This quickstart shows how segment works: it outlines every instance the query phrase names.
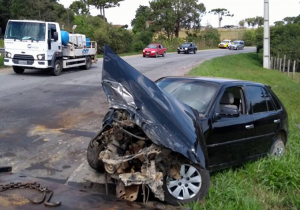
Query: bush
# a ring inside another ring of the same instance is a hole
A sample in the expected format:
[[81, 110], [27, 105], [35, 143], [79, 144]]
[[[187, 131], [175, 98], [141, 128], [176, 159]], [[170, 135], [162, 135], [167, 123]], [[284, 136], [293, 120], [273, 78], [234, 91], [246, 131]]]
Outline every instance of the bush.
[[141, 41], [136, 41], [138, 42], [134, 42], [132, 46], [132, 50], [135, 52], [140, 52], [145, 48], [145, 44]]
[[245, 46], [255, 46], [256, 44], [256, 37], [255, 30], [247, 30], [244, 32], [243, 39], [245, 43]]

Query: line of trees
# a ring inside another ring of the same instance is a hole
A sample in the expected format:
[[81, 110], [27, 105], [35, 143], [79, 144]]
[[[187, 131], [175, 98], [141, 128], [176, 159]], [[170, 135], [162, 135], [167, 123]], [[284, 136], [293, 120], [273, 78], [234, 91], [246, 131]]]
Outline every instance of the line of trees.
[[[282, 20], [279, 24], [275, 22], [275, 26], [270, 28], [271, 52], [272, 56], [276, 56], [280, 55], [281, 56], [286, 55], [288, 59], [295, 60], [299, 60], [300, 56], [300, 15], [296, 17], [287, 17]], [[257, 46], [259, 50], [259, 54], [260, 54], [262, 59], [263, 49], [263, 27], [259, 27], [256, 33], [256, 38]]]
[[248, 27], [250, 27], [254, 28], [256, 26], [260, 27], [264, 25], [264, 18], [261, 16], [257, 16], [255, 17], [247, 18], [243, 20], [240, 20], [239, 22], [239, 26], [241, 27], [245, 27], [245, 23], [247, 23]]

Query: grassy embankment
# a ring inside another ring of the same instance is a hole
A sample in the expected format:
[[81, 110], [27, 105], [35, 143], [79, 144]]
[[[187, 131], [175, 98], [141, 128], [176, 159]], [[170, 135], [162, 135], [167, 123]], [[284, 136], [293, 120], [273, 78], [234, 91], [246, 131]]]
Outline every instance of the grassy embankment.
[[[4, 53], [1, 53], [0, 60], [0, 68], [4, 67]], [[1, 38], [0, 40], [0, 48], [3, 48], [4, 46], [4, 42]]]
[[300, 209], [300, 130], [295, 126], [300, 123], [300, 86], [297, 80], [292, 80], [282, 73], [272, 70], [263, 69], [255, 53], [245, 54], [233, 55], [214, 59], [206, 62], [192, 70], [188, 75], [207, 76], [233, 78], [253, 81], [270, 85], [285, 106], [289, 115], [289, 122], [290, 134], [284, 157], [282, 159], [274, 158], [265, 158], [255, 162], [246, 164], [236, 169], [229, 169], [212, 174], [211, 179], [211, 185], [208, 195], [202, 203], [194, 203], [189, 205], [195, 210], [205, 209], [206, 210], [225, 210], [247, 210], [264, 210], [262, 209], [277, 210]]

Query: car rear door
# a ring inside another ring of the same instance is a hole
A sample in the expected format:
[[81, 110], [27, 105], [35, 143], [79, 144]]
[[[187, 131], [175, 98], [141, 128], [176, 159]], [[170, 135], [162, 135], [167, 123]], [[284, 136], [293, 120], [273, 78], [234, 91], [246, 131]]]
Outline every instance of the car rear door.
[[255, 143], [254, 147], [256, 148], [256, 155], [259, 155], [268, 153], [273, 143], [274, 137], [276, 132], [280, 127], [280, 110], [276, 110], [275, 104], [269, 94], [265, 88], [261, 86], [250, 85], [245, 88], [247, 93], [250, 100], [251, 108], [250, 112], [252, 113], [254, 121], [255, 139]]
[[[209, 164], [210, 168], [217, 168], [224, 167], [235, 164], [242, 161], [246, 158], [252, 155], [253, 152], [251, 148], [252, 142], [252, 138], [254, 137], [253, 120], [253, 116], [248, 113], [248, 107], [245, 99], [245, 95], [243, 86], [236, 86], [236, 87], [240, 93], [241, 104], [243, 104], [242, 108], [239, 107], [241, 113], [239, 117], [223, 117], [217, 120], [213, 120], [211, 124], [211, 132], [208, 136], [207, 143], [206, 141], [209, 159]], [[216, 107], [214, 113], [218, 112], [217, 106], [219, 106], [222, 96], [216, 101]], [[223, 95], [228, 88], [221, 94]]]

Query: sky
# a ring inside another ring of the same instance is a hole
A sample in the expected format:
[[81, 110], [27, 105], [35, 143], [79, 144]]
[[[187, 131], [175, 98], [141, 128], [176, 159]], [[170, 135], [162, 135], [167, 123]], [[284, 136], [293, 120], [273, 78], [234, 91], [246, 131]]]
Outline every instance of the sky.
[[[232, 17], [224, 17], [222, 22], [222, 26], [227, 25], [237, 25], [240, 20], [251, 17], [259, 16], [263, 16], [264, 8], [264, 0], [197, 0], [204, 4], [206, 8], [206, 12], [216, 8], [225, 8], [235, 15]], [[139, 5], [145, 5], [149, 6], [149, 0], [126, 0], [120, 3], [120, 7], [106, 9], [106, 15], [108, 22], [109, 22], [115, 25], [123, 25], [128, 24], [130, 27], [131, 20], [135, 17], [135, 13]], [[286, 17], [291, 16], [298, 16], [300, 13], [300, 0], [269, 0], [270, 4], [270, 23], [272, 26], [274, 22], [281, 20]], [[207, 14], [202, 18], [201, 25], [206, 26], [204, 25], [210, 24], [214, 27], [218, 27], [218, 19], [217, 15]], [[59, 2], [67, 7], [75, 0], [60, 0]], [[97, 15], [101, 13], [95, 8], [91, 8], [91, 15]]]

